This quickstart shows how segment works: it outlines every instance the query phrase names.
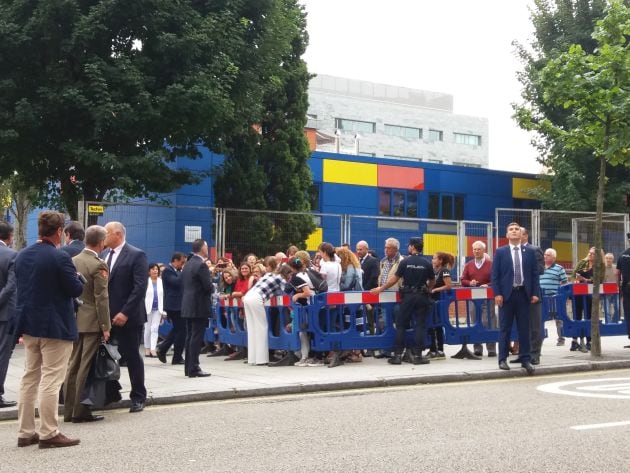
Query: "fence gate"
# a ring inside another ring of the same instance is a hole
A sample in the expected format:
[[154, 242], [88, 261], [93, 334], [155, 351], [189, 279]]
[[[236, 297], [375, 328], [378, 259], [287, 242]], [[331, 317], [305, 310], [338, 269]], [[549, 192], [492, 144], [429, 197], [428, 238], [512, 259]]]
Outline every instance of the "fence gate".
[[[590, 247], [595, 245], [595, 216], [581, 217], [572, 219], [572, 256], [573, 268], [579, 260], [587, 256]], [[616, 261], [617, 256], [625, 250], [625, 244], [626, 240], [625, 235], [626, 224], [625, 219], [626, 215], [605, 214], [602, 219], [602, 245], [605, 253], [613, 253]]]

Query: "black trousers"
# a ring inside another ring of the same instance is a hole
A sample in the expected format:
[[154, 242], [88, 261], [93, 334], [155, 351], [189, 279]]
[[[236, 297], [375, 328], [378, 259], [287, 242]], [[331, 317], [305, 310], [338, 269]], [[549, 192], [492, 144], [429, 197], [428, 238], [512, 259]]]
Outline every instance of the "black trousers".
[[426, 319], [431, 304], [428, 295], [417, 292], [414, 293], [403, 293], [400, 307], [400, 311], [396, 320], [396, 334], [394, 348], [396, 354], [401, 354], [404, 348], [405, 340], [405, 332], [410, 326], [412, 320], [415, 320], [414, 344], [414, 348], [424, 350], [424, 339]]
[[113, 326], [111, 330], [111, 338], [110, 342], [118, 346], [120, 354], [126, 361], [131, 385], [130, 398], [133, 402], [143, 402], [146, 400], [147, 392], [144, 384], [145, 380], [144, 363], [139, 351], [140, 341], [143, 330], [143, 325], [135, 326], [125, 325], [121, 327], [117, 326]]
[[11, 355], [16, 343], [16, 337], [14, 331], [14, 324], [10, 321], [2, 321], [0, 324], [0, 397], [4, 396], [4, 382], [5, 382]]
[[180, 362], [183, 358], [183, 353], [185, 348], [186, 334], [186, 321], [181, 318], [181, 311], [167, 311], [167, 317], [171, 320], [173, 327], [171, 331], [166, 338], [159, 343], [157, 349], [162, 353], [166, 354], [172, 345], [174, 349], [172, 363]]
[[629, 339], [630, 337], [630, 284], [625, 284], [622, 291], [622, 296], [623, 308], [624, 318], [626, 322], [627, 332]]
[[203, 342], [205, 330], [208, 326], [208, 318], [185, 318], [186, 326], [185, 360], [185, 375], [189, 375], [200, 372], [199, 356]]

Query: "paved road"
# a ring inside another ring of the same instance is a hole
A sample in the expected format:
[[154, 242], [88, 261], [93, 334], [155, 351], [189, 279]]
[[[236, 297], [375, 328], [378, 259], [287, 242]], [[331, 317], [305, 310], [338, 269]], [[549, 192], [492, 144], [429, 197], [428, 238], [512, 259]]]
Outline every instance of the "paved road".
[[37, 472], [215, 472], [357, 472], [376, 471], [399, 472], [584, 472], [627, 471], [630, 451], [625, 440], [630, 434], [630, 423], [613, 426], [599, 425], [630, 420], [630, 370], [615, 370], [593, 374], [554, 375], [432, 385], [219, 401], [149, 407], [141, 414], [130, 414], [123, 410], [105, 412], [106, 420], [97, 424], [61, 425], [66, 434], [79, 436], [83, 443], [77, 447], [54, 450], [16, 447], [16, 422], [11, 420], [0, 423], [0, 472], [5, 473], [30, 471]]

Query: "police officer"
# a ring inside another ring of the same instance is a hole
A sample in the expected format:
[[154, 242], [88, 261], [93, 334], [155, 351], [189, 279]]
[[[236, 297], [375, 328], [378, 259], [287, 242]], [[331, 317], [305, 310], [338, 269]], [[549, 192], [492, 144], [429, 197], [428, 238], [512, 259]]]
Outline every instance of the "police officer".
[[[628, 248], [618, 258], [616, 267], [617, 273], [620, 278], [620, 292], [623, 302], [623, 308], [625, 321], [626, 321], [628, 337], [630, 338], [630, 248]], [[630, 244], [630, 233], [628, 233], [627, 236]], [[629, 344], [623, 348], [630, 348]]]
[[404, 360], [414, 364], [426, 364], [430, 361], [422, 357], [422, 351], [424, 347], [425, 321], [431, 306], [429, 293], [435, 282], [435, 277], [431, 263], [421, 256], [423, 249], [423, 238], [415, 237], [409, 240], [409, 256], [401, 261], [395, 273], [390, 275], [386, 283], [371, 290], [372, 294], [378, 294], [393, 286], [403, 277], [403, 284], [400, 289], [402, 299], [399, 316], [396, 324], [395, 355], [387, 361], [391, 364], [401, 364], [404, 346], [405, 332], [414, 316], [415, 318], [415, 327], [414, 348], [406, 350]]

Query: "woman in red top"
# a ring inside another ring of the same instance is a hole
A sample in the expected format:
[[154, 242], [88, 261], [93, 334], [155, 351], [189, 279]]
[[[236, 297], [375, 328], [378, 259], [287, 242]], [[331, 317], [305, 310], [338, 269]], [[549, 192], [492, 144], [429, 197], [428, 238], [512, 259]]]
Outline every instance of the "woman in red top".
[[252, 286], [253, 278], [251, 268], [249, 264], [245, 260], [240, 266], [237, 279], [236, 280], [233, 291], [231, 295], [236, 298], [242, 298]]

